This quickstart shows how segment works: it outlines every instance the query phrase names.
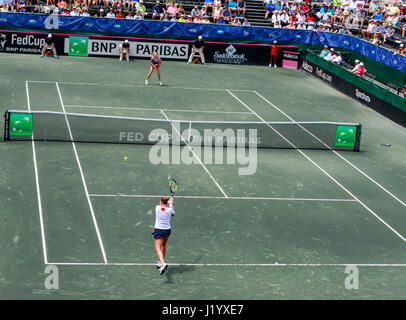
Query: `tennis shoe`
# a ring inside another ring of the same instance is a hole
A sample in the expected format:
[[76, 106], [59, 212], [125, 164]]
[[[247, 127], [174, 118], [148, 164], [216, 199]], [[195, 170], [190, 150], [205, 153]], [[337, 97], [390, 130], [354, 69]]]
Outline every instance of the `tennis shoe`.
[[150, 84], [148, 82], [148, 80], [145, 80], [145, 85], [146, 85]]
[[163, 86], [163, 84], [160, 80], [159, 85], [162, 86]]
[[273, 65], [269, 64], [269, 68], [270, 67]]
[[168, 266], [165, 262], [159, 269], [160, 275], [163, 275], [165, 272]]
[[157, 261], [157, 263], [156, 267], [159, 269], [160, 269], [161, 265], [160, 261]]

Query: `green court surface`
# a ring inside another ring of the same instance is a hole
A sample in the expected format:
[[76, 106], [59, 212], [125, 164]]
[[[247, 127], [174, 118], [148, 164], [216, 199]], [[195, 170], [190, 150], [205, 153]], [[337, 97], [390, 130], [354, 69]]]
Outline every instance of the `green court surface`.
[[[149, 64], [147, 60], [128, 62], [105, 58], [63, 57], [59, 60], [29, 55], [0, 54], [0, 111], [4, 114], [6, 109], [39, 110], [162, 119], [228, 121], [316, 121], [359, 122], [363, 127], [360, 152], [317, 150], [258, 149], [257, 168], [255, 175], [243, 176], [238, 174], [239, 164], [152, 164], [149, 158], [151, 146], [114, 144], [26, 141], [0, 143], [0, 294], [0, 299], [406, 299], [406, 130], [322, 82], [300, 71], [253, 66], [217, 65], [188, 65], [182, 62], [163, 62], [162, 69], [164, 87], [159, 87], [155, 73], [146, 87], [144, 82]], [[161, 277], [155, 267], [156, 256], [151, 234], [154, 222], [154, 210], [160, 196], [168, 194], [168, 175], [175, 177], [180, 187], [175, 203], [176, 215], [172, 221], [173, 231], [168, 244], [168, 271]], [[49, 290], [44, 287], [46, 265], [56, 265], [59, 271], [59, 289]], [[359, 273], [359, 289], [347, 289], [345, 285], [348, 265], [356, 265]]]

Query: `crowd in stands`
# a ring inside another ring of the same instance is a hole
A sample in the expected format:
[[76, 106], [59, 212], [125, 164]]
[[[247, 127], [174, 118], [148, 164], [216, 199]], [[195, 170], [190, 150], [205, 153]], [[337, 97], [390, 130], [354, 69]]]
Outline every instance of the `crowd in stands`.
[[[388, 42], [397, 45], [406, 39], [406, 0], [401, 1], [397, 0], [383, 3], [378, 0], [327, 0], [321, 4], [310, 0], [263, 0], [266, 11], [264, 18], [272, 27], [279, 28], [304, 29], [354, 35], [359, 36], [377, 45], [382, 45]], [[146, 18], [164, 21], [174, 21], [192, 23], [211, 23], [250, 26], [250, 21], [245, 17], [247, 8], [245, 0], [204, 0], [200, 2], [195, 2], [202, 5], [192, 5], [190, 0], [187, 6], [176, 0], [167, 0], [164, 4], [154, 0], [148, 0], [148, 5], [142, 0], [0, 0], [0, 11], [31, 12], [40, 12], [44, 6], [50, 6], [61, 15], [84, 16], [90, 16], [141, 20]], [[400, 41], [393, 43], [394, 37]]]
[[324, 2], [319, 6], [312, 2], [305, 0], [290, 1], [286, 0], [264, 0], [264, 4], [266, 11], [264, 18], [268, 21], [272, 27], [280, 28], [303, 29], [330, 32], [342, 34], [351, 34], [358, 35], [375, 44], [380, 45], [394, 39], [396, 33], [399, 37], [400, 41], [405, 40], [406, 30], [406, 2], [399, 1], [385, 2], [380, 6], [378, 0], [328, 0]]
[[40, 12], [40, 8], [46, 6], [54, 9], [51, 13], [57, 13], [61, 15], [82, 16], [89, 16], [109, 18], [117, 18], [141, 20], [148, 16], [149, 18], [164, 21], [174, 21], [192, 23], [207, 23], [228, 24], [242, 26], [251, 26], [245, 16], [246, 8], [245, 0], [205, 0], [202, 6], [195, 5], [190, 9], [185, 10], [183, 4], [172, 0], [167, 0], [164, 4], [157, 1], [146, 7], [144, 0], [0, 0], [0, 12]]

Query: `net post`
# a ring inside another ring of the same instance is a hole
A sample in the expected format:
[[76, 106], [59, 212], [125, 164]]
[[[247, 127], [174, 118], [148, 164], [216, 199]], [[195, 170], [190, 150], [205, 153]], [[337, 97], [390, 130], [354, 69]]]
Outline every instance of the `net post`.
[[5, 113], [4, 117], [5, 117], [4, 134], [4, 141], [8, 141], [9, 139], [9, 128], [10, 118], [10, 114], [9, 110], [6, 110]]
[[358, 151], [360, 151], [360, 147], [361, 137], [362, 126], [361, 124], [357, 124], [356, 138], [355, 140], [354, 151], [360, 152]]

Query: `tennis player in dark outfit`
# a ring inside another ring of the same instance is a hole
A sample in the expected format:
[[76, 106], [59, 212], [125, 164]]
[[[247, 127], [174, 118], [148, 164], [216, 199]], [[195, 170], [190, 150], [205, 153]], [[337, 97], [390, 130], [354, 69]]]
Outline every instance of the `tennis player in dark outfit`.
[[174, 212], [173, 205], [174, 201], [173, 197], [162, 197], [160, 200], [160, 205], [156, 206], [155, 210], [156, 214], [155, 224], [154, 229], [154, 243], [156, 252], [159, 260], [157, 266], [161, 275], [163, 274], [168, 266], [164, 261], [166, 253], [166, 244], [168, 240], [171, 233], [171, 227], [170, 223], [171, 217], [175, 215], [175, 210]]

